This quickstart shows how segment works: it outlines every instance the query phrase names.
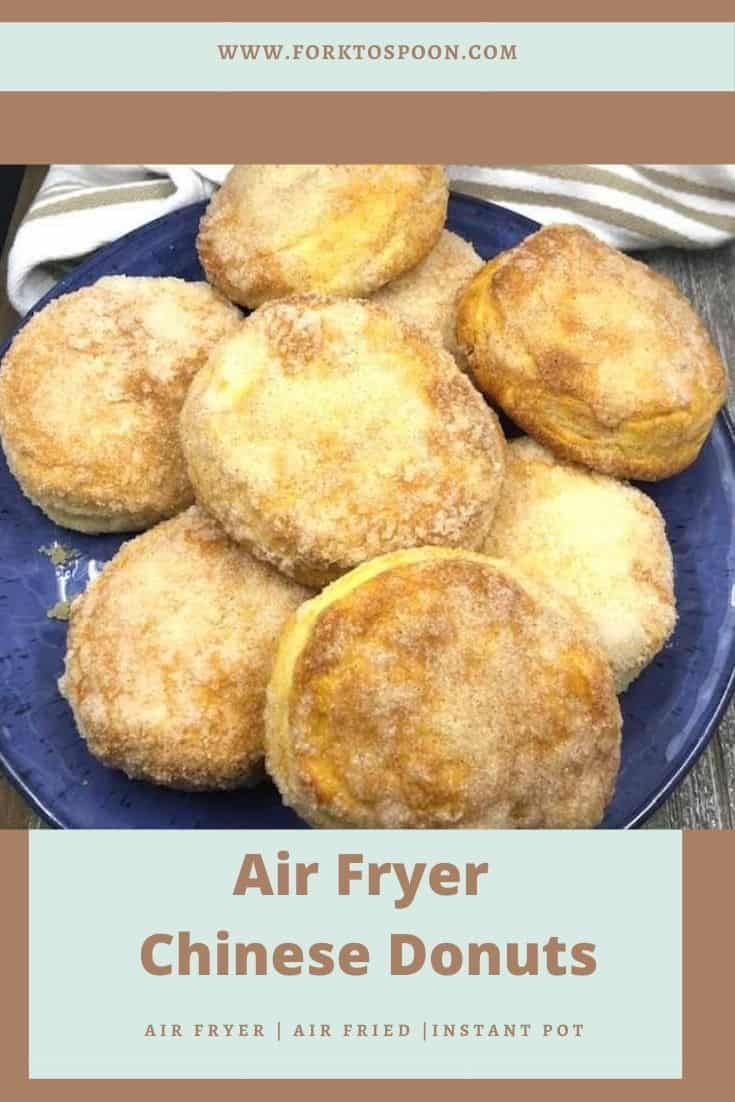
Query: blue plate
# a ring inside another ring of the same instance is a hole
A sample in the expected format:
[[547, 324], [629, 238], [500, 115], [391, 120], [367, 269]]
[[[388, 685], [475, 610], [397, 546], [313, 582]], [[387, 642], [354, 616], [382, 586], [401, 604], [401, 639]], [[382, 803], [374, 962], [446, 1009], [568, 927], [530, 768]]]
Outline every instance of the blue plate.
[[[119, 549], [120, 536], [91, 537], [59, 529], [23, 497], [0, 458], [0, 758], [9, 777], [44, 818], [58, 826], [80, 828], [304, 828], [304, 824], [282, 804], [269, 782], [243, 793], [217, 794], [178, 793], [135, 781], [98, 764], [77, 735], [71, 713], [55, 686], [63, 667], [66, 625], [46, 617], [50, 605], [83, 589], [89, 577]], [[729, 417], [721, 414], [697, 462], [682, 474], [663, 483], [643, 486], [663, 512], [674, 553], [679, 620], [673, 640], [623, 697], [624, 732], [622, 766], [614, 799], [602, 826], [626, 829], [638, 825], [660, 804], [689, 769], [715, 730], [733, 690], [735, 658], [734, 594], [735, 567], [735, 438]], [[84, 262], [37, 305], [110, 274], [203, 278], [193, 243], [203, 204], [196, 204], [138, 229]], [[471, 242], [485, 259], [511, 246], [537, 228], [536, 224], [503, 208], [456, 194], [450, 201], [448, 226]], [[39, 549], [56, 541], [79, 550], [79, 558], [56, 568]]]

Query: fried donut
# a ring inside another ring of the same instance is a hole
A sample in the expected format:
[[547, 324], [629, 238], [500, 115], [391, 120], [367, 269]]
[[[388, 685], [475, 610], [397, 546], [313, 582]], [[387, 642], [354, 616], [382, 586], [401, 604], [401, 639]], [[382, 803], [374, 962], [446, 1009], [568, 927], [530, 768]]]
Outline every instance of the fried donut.
[[389, 828], [588, 828], [599, 822], [612, 793], [619, 764], [621, 718], [608, 661], [580, 615], [552, 590], [546, 591], [508, 563], [471, 552], [434, 548], [395, 552], [359, 567], [304, 604], [289, 620], [280, 639], [266, 698], [266, 765], [285, 802], [310, 823], [322, 827]]
[[320, 586], [361, 562], [390, 550], [422, 544], [479, 547], [486, 537], [502, 479], [505, 443], [495, 415], [445, 351], [387, 311], [365, 302], [304, 296], [265, 305], [249, 317], [236, 335], [222, 343], [192, 385], [181, 416], [181, 437], [197, 501], [215, 516], [231, 537], [303, 584]]
[[468, 242], [455, 234], [445, 230], [434, 248], [425, 259], [413, 269], [376, 292], [372, 297], [372, 301], [396, 313], [406, 321], [415, 325], [444, 345], [464, 370], [466, 365], [455, 338], [456, 309], [458, 297], [470, 280], [483, 265], [483, 261]]
[[581, 228], [559, 225], [540, 230], [515, 248], [496, 257], [478, 273], [460, 300], [456, 333], [479, 386], [522, 428], [561, 457], [617, 477], [656, 480], [678, 473], [694, 461], [727, 394], [724, 364], [691, 306], [670, 280], [620, 253]]
[[561, 461], [529, 438], [514, 440], [508, 447], [505, 479], [485, 552], [504, 559], [576, 603], [594, 628], [609, 658], [618, 692], [622, 692], [664, 646], [676, 623], [672, 556], [662, 515], [649, 497], [630, 485]]
[[78, 729], [93, 754], [107, 765], [123, 770], [128, 776], [182, 789], [228, 789], [251, 781], [262, 761], [264, 697], [277, 637], [286, 619], [309, 594], [253, 558], [227, 538], [215, 522], [195, 506], [127, 543], [72, 605], [65, 673], [58, 686], [73, 710]]
[[178, 439], [178, 416], [190, 381], [219, 339], [240, 327], [241, 313], [205, 283], [189, 283], [179, 279], [113, 276], [52, 301], [28, 322], [13, 341], [0, 370], [0, 435], [9, 466], [25, 495], [59, 525], [82, 532], [138, 531], [189, 506], [193, 497]]
[[197, 247], [207, 278], [235, 302], [253, 308], [267, 301], [299, 293], [314, 292], [350, 297], [367, 295], [420, 262], [437, 243], [445, 220], [449, 188], [441, 165], [238, 165], [233, 168], [211, 201], [201, 221]]

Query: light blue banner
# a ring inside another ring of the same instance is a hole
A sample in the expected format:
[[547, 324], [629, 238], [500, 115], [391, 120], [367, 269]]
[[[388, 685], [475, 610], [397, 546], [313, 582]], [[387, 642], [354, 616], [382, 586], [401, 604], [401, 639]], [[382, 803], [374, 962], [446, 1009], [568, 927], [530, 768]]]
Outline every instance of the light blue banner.
[[735, 23], [272, 23], [3, 23], [0, 27], [0, 90], [11, 91], [712, 91], [735, 90]]
[[[30, 1075], [42, 1078], [397, 1078], [676, 1078], [681, 1076], [681, 835], [673, 832], [89, 832], [32, 832], [30, 872]], [[237, 943], [258, 946], [239, 975]], [[261, 855], [269, 880], [255, 883], [259, 868], [246, 854]], [[329, 946], [329, 967], [311, 954], [319, 944]], [[298, 884], [295, 862], [317, 867]], [[266, 974], [253, 974], [258, 951]]]

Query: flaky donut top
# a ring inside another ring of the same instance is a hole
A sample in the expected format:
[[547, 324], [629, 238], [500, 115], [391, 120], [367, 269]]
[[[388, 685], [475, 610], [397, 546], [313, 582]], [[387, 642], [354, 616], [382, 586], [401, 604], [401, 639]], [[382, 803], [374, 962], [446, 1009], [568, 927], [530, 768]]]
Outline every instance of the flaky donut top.
[[[472, 334], [471, 360], [494, 391], [535, 383], [549, 393], [577, 399], [591, 409], [600, 425], [612, 429], [628, 419], [659, 416], [690, 407], [695, 415], [711, 415], [724, 400], [726, 385], [724, 366], [705, 329], [687, 300], [671, 281], [614, 249], [579, 227], [555, 224], [532, 235], [518, 246], [494, 259], [476, 278], [478, 315], [474, 324], [469, 295], [464, 323], [465, 335]], [[480, 316], [486, 305], [488, 311], [485, 323]]]
[[56, 299], [34, 316], [15, 338], [0, 369], [0, 429], [11, 466], [34, 496], [123, 513], [170, 511], [187, 504], [192, 497], [178, 439], [178, 414], [190, 381], [219, 339], [240, 326], [240, 312], [204, 283], [188, 283], [176, 278], [105, 277], [94, 285]]
[[406, 321], [415, 325], [442, 343], [457, 358], [460, 354], [455, 335], [456, 307], [458, 296], [475, 273], [483, 266], [483, 262], [470, 243], [445, 229], [436, 245], [425, 259], [414, 268], [375, 293], [371, 301], [396, 313]]
[[661, 512], [646, 494], [626, 483], [559, 460], [533, 440], [524, 438], [512, 441], [507, 450], [506, 473], [493, 524], [484, 549], [488, 555], [509, 559], [514, 565], [550, 585], [579, 606], [597, 632], [611, 662], [618, 690], [622, 691], [659, 650], [672, 631], [676, 620], [672, 555]]
[[448, 193], [446, 177], [440, 165], [243, 165], [235, 166], [213, 198], [201, 222], [197, 248], [209, 279], [233, 299], [252, 308], [272, 299], [304, 291], [346, 295], [366, 295], [412, 267], [425, 257], [438, 239], [445, 221]]
[[620, 716], [607, 660], [572, 609], [501, 561], [458, 551], [419, 549], [390, 555], [363, 565], [300, 608], [282, 637], [268, 694], [267, 745], [269, 763], [287, 800], [318, 825], [409, 827], [583, 826], [598, 822], [611, 791], [619, 758]]
[[369, 303], [308, 296], [267, 305], [249, 317], [238, 334], [221, 345], [193, 385], [182, 414], [182, 436], [197, 497], [217, 516], [229, 533], [293, 575], [316, 585], [366, 559], [393, 548], [426, 543], [476, 546], [489, 526], [502, 475], [504, 442], [495, 416], [447, 354], [414, 329]]
[[134, 775], [145, 775], [168, 784], [172, 777], [194, 788], [239, 782], [262, 753], [264, 695], [276, 642], [283, 623], [309, 593], [256, 560], [228, 539], [216, 523], [197, 507], [193, 507], [126, 543], [72, 607], [63, 691], [72, 705], [79, 724], [96, 753]]

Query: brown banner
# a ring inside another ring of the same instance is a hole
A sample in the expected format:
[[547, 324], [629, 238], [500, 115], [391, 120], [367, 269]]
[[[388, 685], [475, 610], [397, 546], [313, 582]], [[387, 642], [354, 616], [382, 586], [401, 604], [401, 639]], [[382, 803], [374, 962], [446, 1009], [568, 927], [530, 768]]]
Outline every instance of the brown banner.
[[735, 92], [713, 93], [103, 93], [0, 93], [0, 114], [3, 120], [0, 160], [5, 163], [227, 163], [231, 161], [313, 163], [340, 162], [553, 163], [569, 162], [728, 163], [734, 159]]
[[[346, 1092], [354, 1102], [371, 1102], [377, 1090], [383, 1098], [404, 1097], [408, 1091], [420, 1091], [422, 1098], [444, 1102], [448, 1090], [463, 1102], [481, 1102], [493, 1090], [511, 1102], [618, 1102], [622, 1091], [627, 1102], [700, 1102], [704, 1098], [721, 1096], [730, 1080], [732, 1040], [732, 993], [735, 988], [735, 957], [730, 950], [735, 902], [735, 832], [701, 832], [684, 834], [684, 1080], [672, 1081], [535, 1080], [383, 1081], [224, 1081], [172, 1080], [101, 1081], [89, 1080], [27, 1080], [28, 835], [9, 831], [0, 833], [0, 868], [4, 884], [0, 909], [0, 951], [2, 955], [2, 984], [0, 988], [0, 1090], [12, 1102], [96, 1102], [101, 1095], [108, 1102], [124, 1102], [134, 1093], [139, 1102], [199, 1102], [203, 1093], [216, 1102], [242, 1099], [244, 1091], [256, 1092], [259, 1099], [270, 1102], [295, 1091], [307, 1102], [341, 1102]], [[59, 900], [59, 906], [73, 906], [73, 900]]]
[[592, 5], [586, 0], [555, 0], [552, 11], [548, 0], [497, 0], [490, 6], [486, 0], [457, 0], [449, 6], [445, 0], [372, 0], [367, 10], [345, 5], [344, 0], [311, 0], [307, 8], [302, 0], [273, 0], [266, 6], [239, 0], [211, 0], [206, 6], [195, 0], [181, 0], [173, 6], [169, 0], [128, 0], [122, 9], [101, 6], [97, 0], [67, 0], [61, 9], [58, 0], [37, 0], [32, 6], [6, 3], [5, 21], [10, 21], [11, 11], [14, 20], [33, 22], [58, 21], [133, 21], [168, 22], [327, 21], [346, 22], [387, 21], [450, 22], [473, 21], [483, 22], [568, 21], [591, 22], [624, 21], [733, 21], [732, 0], [701, 0], [695, 7], [686, 0], [620, 0], [606, 9], [600, 4]]

